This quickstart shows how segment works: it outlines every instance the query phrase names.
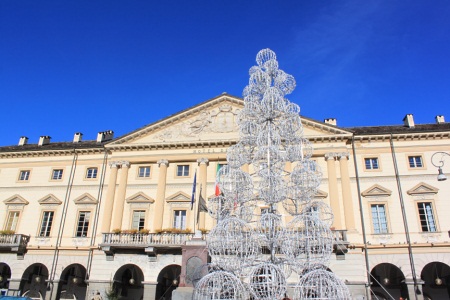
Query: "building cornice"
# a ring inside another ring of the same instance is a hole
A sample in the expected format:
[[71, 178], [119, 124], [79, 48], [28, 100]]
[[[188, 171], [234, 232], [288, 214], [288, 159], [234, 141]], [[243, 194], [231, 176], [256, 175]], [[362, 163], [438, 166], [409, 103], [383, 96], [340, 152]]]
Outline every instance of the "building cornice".
[[220, 140], [216, 141], [197, 141], [183, 142], [179, 143], [173, 142], [160, 143], [144, 144], [109, 145], [107, 146], [108, 150], [113, 151], [119, 152], [130, 151], [158, 150], [179, 149], [190, 149], [202, 147], [228, 147], [236, 144], [236, 140]]
[[67, 156], [71, 156], [75, 153], [79, 155], [94, 154], [99, 154], [104, 152], [104, 148], [88, 148], [84, 149], [75, 149], [53, 150], [42, 150], [26, 151], [6, 152], [0, 152], [0, 158], [23, 158], [44, 157]]

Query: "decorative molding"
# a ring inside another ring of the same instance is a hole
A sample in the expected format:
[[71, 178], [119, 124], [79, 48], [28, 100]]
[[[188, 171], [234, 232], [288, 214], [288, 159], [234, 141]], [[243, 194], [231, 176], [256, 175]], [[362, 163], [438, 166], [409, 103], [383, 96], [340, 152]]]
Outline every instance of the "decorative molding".
[[191, 196], [181, 191], [178, 192], [166, 198], [166, 202], [190, 202], [191, 200]]
[[375, 184], [361, 193], [362, 196], [365, 197], [387, 197], [391, 195], [392, 193], [392, 191], [377, 184]]
[[22, 206], [27, 205], [30, 203], [21, 196], [17, 194], [16, 194], [11, 197], [3, 201], [5, 204], [6, 205], [17, 205]]
[[52, 194], [48, 194], [39, 200], [38, 201], [39, 204], [44, 205], [61, 205], [62, 203], [62, 201], [57, 198], [57, 197]]
[[414, 186], [414, 187], [407, 191], [407, 194], [412, 195], [434, 194], [437, 194], [439, 190], [439, 189], [423, 182], [422, 182], [418, 184]]
[[96, 204], [98, 203], [97, 199], [88, 193], [85, 193], [73, 200], [75, 204], [79, 205], [88, 204]]
[[126, 201], [128, 203], [154, 203], [155, 201], [154, 199], [142, 192], [139, 192], [127, 198]]
[[121, 162], [117, 162], [121, 165], [122, 168], [125, 167], [129, 168], [130, 164], [130, 162], [128, 161], [119, 161]]
[[169, 164], [168, 160], [164, 159], [159, 160], [157, 161], [158, 167], [161, 167], [161, 164], [165, 165], [167, 167]]
[[316, 195], [315, 193], [314, 198], [319, 199], [323, 199], [328, 197], [328, 193], [325, 192], [321, 190], [317, 190]]
[[209, 164], [209, 160], [206, 158], [201, 158], [197, 159], [197, 161], [198, 165], [205, 164], [208, 166]]
[[326, 161], [330, 160], [330, 159], [334, 160], [335, 158], [335, 153], [331, 152], [327, 153], [324, 155]]
[[118, 168], [118, 162], [116, 161], [111, 161], [110, 163], [109, 161], [109, 166], [112, 168]]

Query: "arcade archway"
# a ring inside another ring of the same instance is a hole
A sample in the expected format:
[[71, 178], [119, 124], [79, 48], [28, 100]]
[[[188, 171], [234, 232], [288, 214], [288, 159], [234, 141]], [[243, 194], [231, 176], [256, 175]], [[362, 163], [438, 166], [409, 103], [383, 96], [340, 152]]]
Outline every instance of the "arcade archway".
[[59, 285], [58, 287], [57, 300], [69, 299], [72, 300], [85, 300], [87, 286], [85, 282], [86, 271], [85, 267], [79, 264], [72, 264], [65, 268], [61, 275]]
[[371, 272], [371, 276], [372, 286], [371, 284], [372, 299], [398, 299], [401, 297], [409, 299], [408, 291], [405, 282], [405, 277], [401, 270], [396, 266], [392, 264], [388, 263], [381, 263], [373, 268]]
[[38, 300], [45, 299], [46, 289], [47, 291], [47, 285], [46, 281], [49, 275], [48, 270], [46, 266], [40, 263], [36, 263], [29, 266], [25, 271], [22, 276], [19, 288], [20, 291], [23, 296], [26, 296], [34, 300]]
[[424, 267], [421, 273], [421, 278], [423, 282], [424, 280], [423, 291], [424, 299], [450, 299], [450, 267], [444, 263], [438, 262], [431, 262]]
[[144, 276], [142, 270], [138, 266], [131, 264], [127, 264], [118, 269], [114, 277], [113, 289], [117, 296], [119, 296], [119, 300], [138, 300], [143, 299], [143, 295], [144, 291], [142, 283], [144, 280]]
[[8, 289], [9, 287], [9, 280], [11, 277], [11, 270], [9, 266], [5, 263], [0, 263], [0, 291], [3, 291]]
[[172, 300], [172, 293], [178, 286], [180, 278], [181, 270], [181, 266], [177, 265], [169, 265], [162, 269], [158, 276], [157, 281], [158, 282], [156, 292], [156, 299], [161, 299]]

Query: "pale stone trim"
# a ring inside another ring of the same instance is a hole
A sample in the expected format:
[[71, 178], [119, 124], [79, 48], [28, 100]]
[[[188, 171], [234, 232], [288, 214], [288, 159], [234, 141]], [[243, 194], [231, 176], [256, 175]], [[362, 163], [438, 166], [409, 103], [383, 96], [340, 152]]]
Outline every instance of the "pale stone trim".
[[61, 205], [62, 203], [62, 201], [58, 199], [55, 195], [51, 194], [49, 194], [43, 197], [39, 200], [38, 201], [39, 204], [44, 205], [53, 204], [57, 205]]
[[6, 205], [27, 205], [30, 203], [21, 196], [17, 194], [16, 194], [11, 197], [3, 201], [5, 204]]
[[388, 189], [377, 184], [375, 184], [361, 193], [362, 196], [365, 197], [377, 197], [382, 196], [386, 197], [391, 196], [392, 192], [392, 191]]
[[88, 193], [85, 193], [73, 200], [74, 203], [78, 205], [79, 204], [96, 204], [98, 203], [97, 199]]
[[439, 190], [439, 189], [428, 184], [423, 182], [420, 183], [416, 185], [412, 188], [407, 191], [407, 194], [412, 195], [432, 194], [437, 194]]
[[128, 203], [154, 203], [155, 201], [154, 199], [142, 192], [139, 192], [127, 198], [126, 201]]

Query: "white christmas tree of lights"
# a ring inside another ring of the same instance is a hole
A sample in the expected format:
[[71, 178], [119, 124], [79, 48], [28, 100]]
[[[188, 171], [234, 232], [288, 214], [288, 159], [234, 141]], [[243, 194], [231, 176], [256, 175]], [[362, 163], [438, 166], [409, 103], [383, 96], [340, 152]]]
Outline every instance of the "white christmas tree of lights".
[[[333, 248], [333, 237], [330, 227], [333, 221], [333, 214], [328, 205], [313, 199], [323, 178], [320, 168], [312, 158], [312, 144], [304, 138], [299, 106], [284, 98], [293, 91], [296, 85], [294, 77], [279, 69], [275, 53], [269, 49], [263, 49], [256, 56], [257, 65], [250, 68], [249, 84], [244, 88], [244, 106], [238, 118], [240, 141], [227, 150], [227, 165], [220, 169], [218, 179], [221, 195], [211, 199], [208, 204], [209, 214], [218, 221], [207, 237], [208, 251], [211, 258], [211, 266], [202, 268], [202, 273], [195, 282], [193, 300], [226, 299], [251, 299], [266, 300], [283, 299], [287, 293], [288, 278], [293, 276], [294, 299], [351, 299], [349, 291], [343, 282], [327, 269]], [[282, 211], [294, 217], [288, 224], [283, 223]], [[261, 206], [268, 207], [262, 214], [256, 209]], [[206, 276], [203, 270], [209, 270]]]

